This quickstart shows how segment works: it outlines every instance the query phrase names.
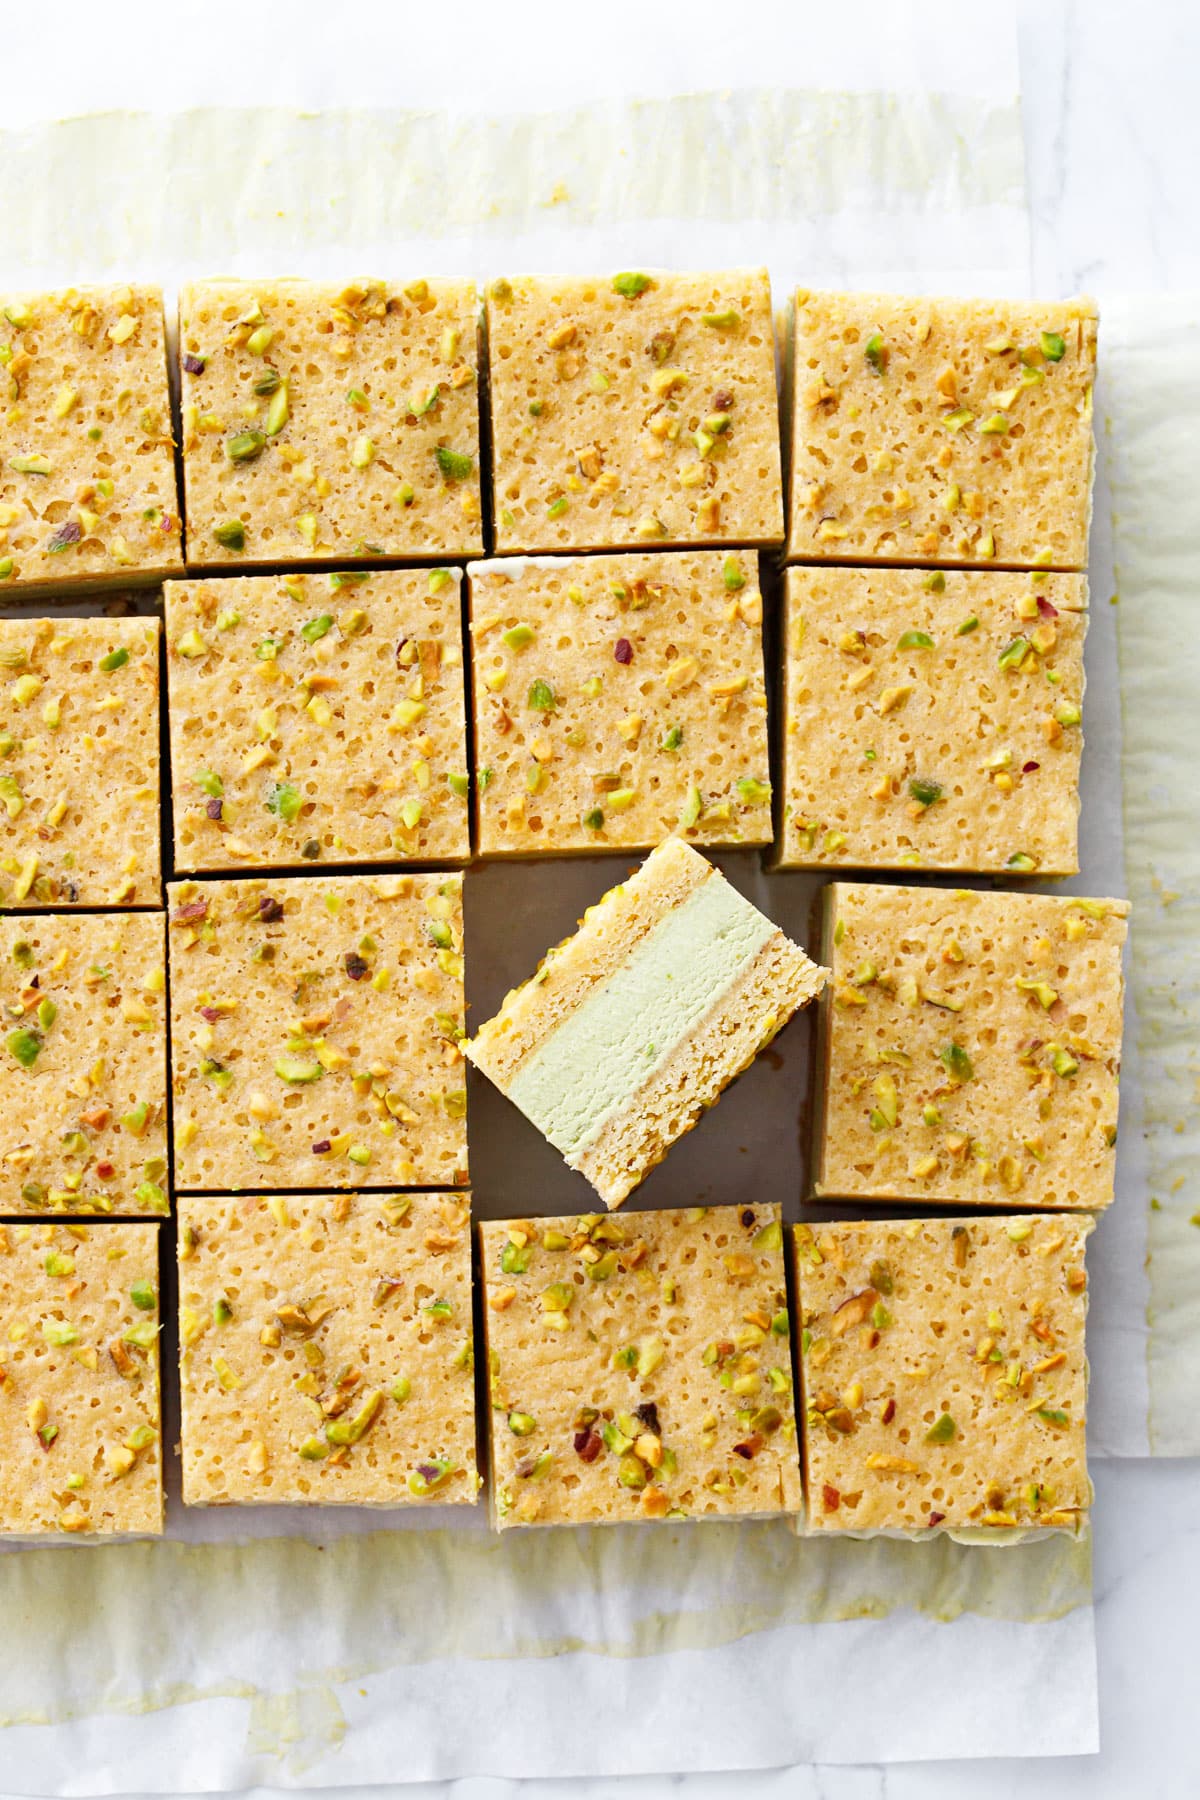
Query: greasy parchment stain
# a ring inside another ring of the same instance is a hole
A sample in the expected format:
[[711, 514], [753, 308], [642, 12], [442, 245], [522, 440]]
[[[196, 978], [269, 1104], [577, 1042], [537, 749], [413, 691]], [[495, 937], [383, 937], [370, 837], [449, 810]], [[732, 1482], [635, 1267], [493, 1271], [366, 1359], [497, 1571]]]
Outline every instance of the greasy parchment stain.
[[[470, 248], [546, 241], [551, 253], [581, 227], [592, 234], [667, 221], [739, 228], [749, 219], [786, 226], [797, 243], [837, 255], [850, 215], [871, 221], [871, 240], [894, 231], [896, 242], [879, 267], [921, 256], [914, 239], [928, 219], [947, 255], [946, 219], [974, 215], [999, 247], [996, 267], [1025, 247], [1024, 164], [1018, 98], [842, 92], [779, 88], [590, 103], [532, 114], [490, 117], [449, 111], [331, 110], [306, 115], [284, 108], [206, 108], [165, 116], [128, 112], [103, 113], [0, 133], [0, 184], [5, 195], [6, 281], [114, 273], [174, 282], [194, 274], [251, 272], [323, 274], [331, 249], [352, 245], [360, 257], [385, 256], [384, 273], [415, 240]], [[652, 232], [630, 240], [633, 249], [663, 242]], [[170, 170], [170, 180], [146, 180], [146, 170]]]
[[1200, 792], [1195, 773], [1196, 704], [1200, 691], [1200, 637], [1197, 608], [1195, 475], [1200, 449], [1200, 298], [1155, 296], [1106, 308], [1104, 354], [1109, 399], [1114, 558], [1119, 592], [1117, 615], [1121, 669], [1124, 832], [1128, 889], [1131, 899], [1132, 994], [1149, 1194], [1126, 1199], [1147, 1205], [1149, 1444], [1154, 1455], [1200, 1454], [1200, 1409], [1196, 1404], [1197, 1347], [1200, 1343]]
[[[0, 1559], [0, 1725], [59, 1724], [82, 1715], [140, 1713], [213, 1697], [245, 1698], [250, 1736], [286, 1754], [313, 1737], [327, 1743], [345, 1728], [335, 1689], [386, 1670], [439, 1659], [538, 1659], [576, 1651], [625, 1659], [722, 1646], [753, 1632], [786, 1626], [883, 1617], [904, 1607], [941, 1622], [968, 1614], [1033, 1623], [1060, 1618], [1091, 1598], [1090, 1544], [1057, 1534], [1007, 1551], [936, 1541], [800, 1541], [782, 1520], [723, 1526], [527, 1532], [498, 1539], [477, 1530], [382, 1531], [318, 1541], [294, 1537], [202, 1544], [169, 1541], [25, 1550]], [[61, 1696], [47, 1697], [45, 1670], [59, 1669]], [[258, 1620], [269, 1621], [271, 1655], [264, 1659]], [[597, 1621], [590, 1635], [578, 1632], [580, 1617]]]
[[299, 1688], [287, 1693], [255, 1696], [251, 1705], [245, 1746], [249, 1756], [282, 1763], [292, 1777], [302, 1776], [340, 1746], [346, 1734], [346, 1717], [336, 1694], [327, 1684]]

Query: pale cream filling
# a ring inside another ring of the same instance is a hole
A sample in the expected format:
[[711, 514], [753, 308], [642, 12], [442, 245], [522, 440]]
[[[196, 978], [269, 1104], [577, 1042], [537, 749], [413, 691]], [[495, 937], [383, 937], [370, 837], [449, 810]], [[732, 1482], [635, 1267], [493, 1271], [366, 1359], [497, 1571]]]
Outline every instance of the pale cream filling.
[[722, 1001], [736, 980], [776, 932], [776, 926], [714, 872], [638, 942], [628, 957], [592, 995], [569, 1015], [518, 1068], [507, 1089], [509, 1097], [564, 1155], [574, 1156], [596, 1141], [611, 1119], [629, 1106], [638, 1090]]

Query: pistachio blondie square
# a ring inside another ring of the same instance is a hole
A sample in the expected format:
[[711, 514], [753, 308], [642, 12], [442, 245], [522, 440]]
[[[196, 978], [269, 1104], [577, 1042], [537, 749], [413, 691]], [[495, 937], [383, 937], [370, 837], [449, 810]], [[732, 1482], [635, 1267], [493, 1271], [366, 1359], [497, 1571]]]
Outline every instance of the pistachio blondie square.
[[773, 323], [769, 279], [765, 268], [693, 273], [627, 271], [608, 277], [522, 277], [492, 282], [487, 297], [495, 545], [498, 551], [589, 550], [625, 546], [782, 543], [783, 517]]
[[790, 559], [1082, 570], [1086, 567], [1093, 466], [1092, 397], [1096, 360], [1097, 312], [1091, 300], [1038, 301], [926, 298], [801, 290], [796, 294], [791, 348], [792, 428], [787, 553]]
[[466, 729], [458, 570], [422, 569], [373, 573], [358, 571], [169, 583], [164, 590], [176, 865], [179, 869], [218, 869], [249, 865], [295, 867], [389, 861], [462, 862], [470, 857]]
[[794, 1235], [795, 1283], [800, 1305], [807, 1531], [919, 1537], [941, 1532], [998, 1542], [1050, 1530], [1083, 1531], [1092, 1495], [1086, 1467], [1085, 1243], [1093, 1221], [1021, 1214], [1010, 1218], [923, 1219], [796, 1226]]
[[0, 1224], [0, 1538], [62, 1533], [86, 1537], [161, 1534], [163, 1522], [159, 1355], [158, 1227], [147, 1224], [67, 1224], [49, 1222]]
[[1121, 900], [835, 883], [825, 891], [825, 952], [833, 971], [823, 1016], [815, 1184], [817, 1195], [845, 1199], [1099, 1211], [1113, 1200], [1123, 1002], [1122, 957], [1129, 905]]
[[499, 1529], [525, 1525], [609, 1523], [635, 1519], [766, 1516], [798, 1510], [801, 1499], [780, 1210], [771, 1204], [642, 1212], [617, 1220], [605, 1215], [492, 1222], [480, 1226], [489, 1378], [493, 1524]]
[[179, 321], [188, 564], [209, 567], [467, 556], [483, 549], [479, 478], [478, 297], [471, 281], [416, 279], [401, 285], [370, 279], [342, 284], [306, 281], [202, 281], [182, 290]]
[[40, 907], [122, 907], [162, 905], [159, 804], [159, 620], [153, 617], [7, 618], [0, 621], [0, 910]]
[[0, 921], [0, 1001], [7, 1026], [0, 1047], [0, 1214], [38, 1213], [127, 1215], [167, 1213], [167, 1200], [165, 921], [163, 913], [49, 914], [9, 915]]
[[0, 301], [0, 392], [6, 403], [0, 418], [0, 601], [56, 590], [146, 584], [182, 569], [180, 505], [177, 496], [162, 298], [157, 286], [111, 285], [5, 296]]
[[397, 1506], [426, 1500], [471, 1505], [478, 1493], [473, 1360], [470, 1201], [468, 1194], [341, 1194], [185, 1197], [180, 1203], [179, 1266], [183, 1495], [185, 1505], [294, 1504]]
[[461, 1045], [464, 1032], [461, 875], [394, 874], [172, 883], [169, 889], [169, 947], [175, 1184], [179, 1190], [258, 1190], [267, 1174], [272, 1188], [466, 1186], [467, 1178], [466, 1095]]
[[674, 830], [696, 843], [758, 845], [771, 839], [770, 788], [762, 641], [762, 600], [754, 555], [698, 551], [529, 560], [513, 558], [469, 566], [479, 848], [483, 855], [527, 855], [611, 849], [649, 849]]
[[584, 915], [576, 934], [548, 952], [533, 977], [507, 995], [499, 1011], [464, 1047], [467, 1056], [590, 1183], [610, 1209], [619, 1206], [797, 1011], [819, 993], [827, 976], [704, 857], [676, 837], [659, 846], [626, 881], [610, 889]]
[[780, 867], [841, 866], [1060, 875], [1076, 872], [1087, 589], [1084, 576], [815, 566], [789, 568], [785, 582]]

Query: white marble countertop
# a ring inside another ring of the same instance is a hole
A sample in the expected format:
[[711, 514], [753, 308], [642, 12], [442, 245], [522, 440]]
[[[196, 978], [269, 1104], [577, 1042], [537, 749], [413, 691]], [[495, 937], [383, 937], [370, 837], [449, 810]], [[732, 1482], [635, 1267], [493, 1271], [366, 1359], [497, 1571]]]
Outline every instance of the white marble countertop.
[[[1017, 1785], [1032, 1799], [1088, 1794], [1090, 1800], [1185, 1796], [1200, 1793], [1200, 1739], [1193, 1721], [1196, 1655], [1189, 1603], [1200, 1588], [1200, 1468], [1196, 1463], [1101, 1463], [1095, 1470], [1094, 1543], [1102, 1747], [1097, 1758], [801, 1769], [768, 1773], [529, 1783], [472, 1779], [440, 1786], [386, 1790], [398, 1800], [644, 1800], [669, 1794], [683, 1800], [894, 1800], [969, 1793], [976, 1800], [1006, 1800]], [[1200, 165], [1200, 111], [1194, 80], [1200, 61], [1200, 14], [1189, 0], [1073, 0], [999, 0], [993, 15], [1017, 17], [1032, 232], [1032, 290], [1105, 294], [1200, 289], [1195, 172]], [[304, 97], [271, 81], [271, 36], [243, 9], [234, 40], [213, 29], [212, 6], [176, 0], [159, 18], [157, 54], [168, 76], [175, 59], [193, 56], [230, 76], [211, 97], [240, 101]], [[87, 105], [140, 103], [138, 92], [47, 91], [34, 72], [49, 55], [56, 89], [64, 72], [44, 42], [36, 54], [11, 45], [9, 123]], [[650, 79], [660, 91], [687, 88], [693, 75], [689, 42], [695, 25], [728, 39], [734, 25], [752, 27], [754, 15], [732, 16], [722, 0], [695, 0], [671, 70], [656, 65]], [[793, 0], [811, 29], [788, 34], [814, 51], [785, 70], [789, 82], [818, 84], [822, 79], [821, 39], [829, 30], [828, 9], [812, 0]], [[91, 32], [111, 27], [72, 0], [78, 63], [92, 65]], [[496, 17], [487, 0], [470, 0], [457, 12], [452, 42]], [[988, 55], [987, 37], [971, 32], [962, 47], [964, 67]], [[400, 71], [393, 101], [419, 99]], [[957, 30], [954, 7], [941, 8], [947, 34]], [[732, 54], [730, 79], [738, 79], [744, 45]], [[896, 0], [894, 29], [903, 30], [904, 6]], [[359, 0], [359, 22], [373, 11], [372, 0]], [[846, 1704], [870, 1707], [870, 1694], [859, 1694]], [[413, 31], [424, 40], [429, 26], [414, 19]]]

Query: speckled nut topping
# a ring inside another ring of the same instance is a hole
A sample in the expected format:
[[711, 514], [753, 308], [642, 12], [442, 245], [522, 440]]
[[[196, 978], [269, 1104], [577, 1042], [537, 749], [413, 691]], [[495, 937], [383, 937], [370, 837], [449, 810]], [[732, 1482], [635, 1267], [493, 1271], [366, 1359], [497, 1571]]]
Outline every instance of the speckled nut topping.
[[0, 1213], [157, 1214], [167, 1213], [165, 942], [163, 914], [34, 914], [0, 920], [0, 998], [5, 1024], [0, 1050]]
[[784, 534], [770, 281], [763, 268], [689, 274], [628, 271], [605, 277], [522, 277], [492, 282], [487, 298], [496, 549], [503, 551], [603, 548], [624, 545], [779, 544]]
[[112, 286], [0, 297], [0, 602], [45, 590], [130, 585], [162, 578], [182, 567], [161, 291], [146, 286]]
[[371, 574], [353, 571], [167, 584], [165, 592], [176, 864], [191, 869], [400, 861], [465, 861], [470, 854], [459, 570], [425, 569]]
[[59, 618], [54, 620], [0, 617], [0, 909], [74, 906], [109, 907], [161, 905], [159, 802], [159, 621], [155, 618]]
[[158, 1339], [158, 1229], [152, 1225], [0, 1224], [0, 1539], [60, 1532], [78, 1536], [158, 1535], [163, 1529], [163, 1506]]
[[1084, 1529], [1091, 1497], [1085, 1454], [1087, 1364], [1083, 1345], [1087, 1281], [1083, 1258], [1091, 1221], [1022, 1215], [1010, 1218], [845, 1223], [796, 1227], [793, 1242], [801, 1318], [801, 1372], [806, 1421], [804, 1448], [808, 1530], [910, 1536], [947, 1532], [976, 1541], [1010, 1541], [1019, 1534]]
[[1087, 590], [1084, 576], [809, 566], [788, 570], [786, 587], [782, 820], [779, 865], [941, 869], [1045, 876], [1075, 873]]
[[778, 1206], [746, 1205], [637, 1213], [618, 1221], [605, 1215], [487, 1223], [480, 1227], [491, 1407], [492, 1516], [496, 1527], [777, 1514], [799, 1509], [800, 1489], [782, 1233]]
[[815, 1191], [829, 1197], [943, 1204], [1100, 1209], [1113, 1197], [1123, 997], [1121, 962], [1129, 906], [1125, 901], [835, 883], [826, 889], [824, 954], [834, 969], [823, 1018], [823, 1084]]
[[788, 558], [1081, 569], [1086, 567], [1093, 459], [1092, 402], [1098, 317], [1092, 301], [961, 300], [801, 291], [796, 295], [792, 365], [793, 411]]
[[268, 1172], [272, 1187], [465, 1186], [467, 1179], [466, 1092], [460, 1044], [464, 1034], [461, 876], [395, 875], [174, 883], [168, 890], [176, 1185], [183, 1190], [256, 1188]]
[[184, 1504], [346, 1504], [396, 1506], [423, 1502], [475, 1503], [477, 1490], [469, 1195], [428, 1194], [186, 1197], [180, 1204], [179, 1261], [183, 1490]]
[[395, 286], [372, 278], [343, 285], [300, 281], [205, 281], [185, 287], [180, 297], [180, 343], [188, 565], [228, 566], [478, 554], [483, 548], [479, 482], [478, 298], [469, 281], [417, 279]]
[[800, 1008], [819, 993], [827, 975], [695, 851], [675, 837], [660, 845], [626, 882], [613, 888], [586, 912], [575, 935], [547, 953], [534, 977], [507, 995], [499, 1011], [465, 1047], [467, 1055], [593, 1186], [608, 1207], [617, 1207]]
[[694, 552], [489, 562], [471, 565], [469, 575], [480, 851], [486, 855], [531, 855], [611, 849], [649, 849], [674, 830], [696, 843], [755, 845], [770, 841], [771, 823], [762, 640], [762, 601], [753, 553]]

